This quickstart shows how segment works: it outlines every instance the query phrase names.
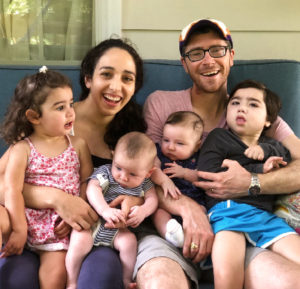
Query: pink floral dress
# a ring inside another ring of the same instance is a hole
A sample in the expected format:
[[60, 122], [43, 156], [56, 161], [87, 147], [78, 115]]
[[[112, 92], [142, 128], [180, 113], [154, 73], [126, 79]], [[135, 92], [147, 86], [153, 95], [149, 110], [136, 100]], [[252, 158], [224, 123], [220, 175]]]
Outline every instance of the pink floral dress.
[[[26, 138], [31, 150], [25, 175], [25, 183], [41, 186], [47, 186], [60, 189], [70, 194], [78, 196], [80, 191], [80, 174], [79, 176], [80, 163], [76, 152], [72, 145], [68, 136], [69, 145], [63, 153], [55, 157], [47, 157], [39, 153], [31, 142], [29, 138]], [[25, 211], [28, 224], [28, 233], [27, 244], [31, 249], [35, 249], [48, 251], [67, 250], [70, 238], [58, 239], [54, 232], [54, 228], [61, 220], [58, 214], [52, 209], [32, 209], [26, 208]]]

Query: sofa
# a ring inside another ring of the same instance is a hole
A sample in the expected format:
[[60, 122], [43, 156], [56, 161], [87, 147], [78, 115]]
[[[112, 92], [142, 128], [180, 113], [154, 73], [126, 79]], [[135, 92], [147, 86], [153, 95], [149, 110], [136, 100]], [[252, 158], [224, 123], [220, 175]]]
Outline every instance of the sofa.
[[[300, 120], [296, 117], [300, 110], [300, 79], [300, 62], [289, 60], [236, 60], [230, 74], [228, 82], [228, 90], [230, 91], [235, 84], [245, 79], [255, 79], [262, 82], [280, 96], [283, 104], [281, 115], [292, 128], [297, 136], [300, 136]], [[175, 60], [146, 60], [144, 66], [145, 75], [144, 78], [144, 84], [141, 89], [135, 96], [138, 103], [143, 104], [147, 96], [152, 92], [156, 90], [179, 90], [187, 88], [191, 86], [191, 81], [183, 69], [181, 63]], [[2, 121], [8, 104], [18, 81], [26, 75], [36, 73], [40, 66], [30, 66], [0, 65], [0, 120]], [[65, 74], [72, 80], [74, 97], [76, 102], [80, 94], [79, 77], [79, 66], [49, 66], [49, 68], [57, 70]], [[5, 144], [0, 139], [0, 157], [6, 149]]]
[[[300, 136], [300, 121], [297, 115], [300, 111], [300, 80], [300, 62], [288, 60], [236, 60], [230, 74], [228, 82], [228, 90], [230, 91], [235, 84], [245, 79], [255, 79], [262, 82], [280, 96], [283, 104], [281, 115], [292, 128], [297, 136]], [[191, 86], [191, 81], [183, 69], [180, 62], [175, 60], [146, 60], [144, 66], [145, 76], [143, 88], [135, 95], [136, 101], [142, 105], [149, 94], [156, 90], [179, 90], [187, 88]], [[27, 74], [32, 74], [38, 71], [39, 66], [26, 66], [0, 65], [0, 82], [1, 86], [0, 95], [0, 119], [2, 120], [8, 104], [18, 81]], [[73, 85], [74, 99], [78, 99], [80, 93], [79, 78], [79, 66], [49, 66], [49, 68], [57, 70], [67, 75], [72, 81]], [[205, 289], [213, 288], [213, 285], [209, 283], [201, 283], [200, 288]], [[0, 140], [0, 156], [5, 151], [6, 147], [2, 140]]]

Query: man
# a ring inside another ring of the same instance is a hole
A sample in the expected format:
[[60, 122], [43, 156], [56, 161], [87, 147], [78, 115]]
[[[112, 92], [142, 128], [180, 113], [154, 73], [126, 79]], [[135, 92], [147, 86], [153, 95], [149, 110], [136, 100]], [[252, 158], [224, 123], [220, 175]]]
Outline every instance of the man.
[[[227, 80], [230, 70], [233, 65], [234, 51], [230, 32], [222, 22], [211, 19], [202, 19], [193, 22], [183, 29], [180, 36], [180, 49], [182, 65], [193, 81], [193, 87], [183, 91], [165, 92], [159, 91], [155, 92], [148, 97], [145, 106], [145, 116], [148, 126], [148, 134], [155, 142], [159, 142], [161, 137], [163, 124], [170, 113], [181, 110], [190, 110], [199, 114], [204, 121], [204, 138], [214, 127], [226, 127], [225, 116], [225, 105], [227, 97]], [[137, 261], [137, 283], [139, 288], [197, 288], [197, 282], [194, 269], [189, 260], [197, 263], [210, 253], [213, 242], [213, 236], [204, 207], [183, 196], [178, 200], [163, 197], [160, 192], [160, 206], [171, 213], [182, 217], [185, 237], [183, 252], [184, 259], [176, 249], [157, 236], [152, 235], [141, 238], [139, 246], [139, 253]], [[211, 182], [197, 182], [198, 186], [209, 192], [212, 197], [229, 198], [247, 195], [248, 193], [275, 194], [292, 192], [300, 189], [300, 180], [298, 176], [300, 167], [300, 141], [284, 121], [278, 118], [269, 132], [269, 136], [278, 139], [290, 150], [293, 160], [287, 167], [267, 174], [258, 176], [252, 175], [244, 169], [235, 161], [225, 160], [223, 164], [229, 170], [218, 174], [199, 172], [199, 176]], [[297, 281], [300, 270], [299, 266], [272, 252], [252, 247], [247, 250], [245, 278], [245, 288], [300, 288]]]

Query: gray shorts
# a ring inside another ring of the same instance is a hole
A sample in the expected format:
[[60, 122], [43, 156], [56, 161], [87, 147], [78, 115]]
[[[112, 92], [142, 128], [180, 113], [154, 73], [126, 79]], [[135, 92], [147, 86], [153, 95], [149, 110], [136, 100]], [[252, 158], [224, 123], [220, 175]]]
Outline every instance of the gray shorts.
[[245, 262], [245, 269], [246, 269], [252, 260], [259, 254], [267, 250], [267, 249], [262, 248], [253, 246], [250, 244], [248, 244], [246, 249]]
[[[185, 273], [189, 278], [192, 282], [192, 288], [198, 288], [198, 281], [201, 277], [202, 273], [204, 273], [199, 270], [199, 266], [197, 266], [182, 256], [182, 249], [178, 249], [162, 238], [157, 235], [152, 234], [150, 235], [145, 235], [138, 237], [138, 253], [133, 275], [135, 279], [136, 277], [137, 271], [148, 261], [154, 258], [159, 257], [166, 257], [171, 259], [177, 262], [181, 266]], [[247, 247], [245, 259], [245, 269], [249, 264], [257, 255], [266, 250], [261, 248], [250, 246]]]
[[195, 265], [191, 262], [183, 257], [181, 253], [182, 248], [181, 250], [172, 245], [168, 242], [157, 235], [147, 235], [138, 240], [138, 253], [133, 275], [135, 280], [138, 269], [142, 266], [148, 261], [154, 258], [159, 257], [166, 257], [171, 259], [177, 262], [182, 268], [186, 274], [193, 283], [192, 288], [197, 288], [198, 284], [198, 278], [197, 269]]

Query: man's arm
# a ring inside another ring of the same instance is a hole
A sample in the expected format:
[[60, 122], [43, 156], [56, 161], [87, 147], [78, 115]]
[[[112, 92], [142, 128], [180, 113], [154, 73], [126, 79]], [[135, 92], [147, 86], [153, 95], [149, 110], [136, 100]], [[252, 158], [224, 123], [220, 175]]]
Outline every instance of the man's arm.
[[[181, 216], [183, 220], [183, 228], [185, 237], [183, 251], [183, 255], [187, 258], [191, 258], [194, 262], [198, 262], [208, 255], [211, 251], [214, 237], [208, 218], [206, 214], [206, 209], [188, 197], [181, 194], [179, 198], [180, 199], [176, 200], [170, 197], [165, 198], [162, 191], [160, 187], [156, 188], [159, 200], [159, 206], [167, 211], [171, 214]], [[191, 243], [193, 242], [198, 246], [199, 250], [191, 250]]]
[[[195, 182], [194, 184], [202, 188], [208, 192], [210, 196], [223, 199], [244, 196], [248, 195], [248, 189], [250, 184], [251, 174], [239, 165], [236, 161], [224, 160], [223, 165], [224, 167], [228, 167], [228, 171], [217, 173], [212, 173], [199, 171], [197, 176], [208, 180], [211, 182]], [[293, 161], [285, 167], [265, 174], [258, 174], [261, 186], [261, 194], [281, 194], [294, 192], [300, 190], [300, 140], [295, 135], [291, 135], [282, 141], [282, 142], [285, 147], [290, 150]], [[213, 188], [213, 191], [209, 190]]]

